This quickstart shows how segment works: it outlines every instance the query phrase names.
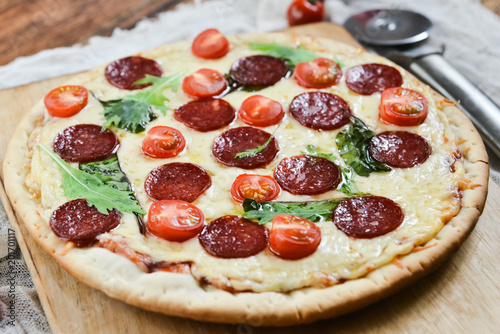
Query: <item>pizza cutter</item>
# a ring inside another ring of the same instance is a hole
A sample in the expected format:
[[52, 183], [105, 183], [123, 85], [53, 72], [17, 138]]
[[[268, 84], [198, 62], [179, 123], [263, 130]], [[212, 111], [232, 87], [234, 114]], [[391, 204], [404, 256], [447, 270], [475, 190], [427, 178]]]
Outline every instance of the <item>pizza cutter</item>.
[[418, 13], [406, 10], [386, 9], [377, 9], [363, 12], [350, 17], [344, 24], [345, 28], [360, 42], [368, 49], [390, 59], [408, 70], [448, 99], [459, 102], [457, 106], [471, 119], [486, 144], [500, 158], [500, 108], [476, 86], [466, 78], [443, 58], [444, 45], [438, 44], [430, 38], [429, 32], [432, 27], [432, 22], [426, 17]]

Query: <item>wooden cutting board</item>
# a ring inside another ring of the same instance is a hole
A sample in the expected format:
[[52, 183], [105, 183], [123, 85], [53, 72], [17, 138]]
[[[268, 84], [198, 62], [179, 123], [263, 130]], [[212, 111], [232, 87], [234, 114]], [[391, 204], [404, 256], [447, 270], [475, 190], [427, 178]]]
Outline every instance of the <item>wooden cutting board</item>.
[[[104, 294], [77, 281], [40, 248], [22, 225], [18, 224], [17, 217], [6, 196], [3, 186], [3, 172], [0, 196], [17, 236], [18, 241], [53, 333], [189, 333], [248, 333], [351, 333], [355, 332], [386, 333], [497, 333], [500, 326], [500, 258], [497, 253], [500, 236], [500, 225], [497, 220], [500, 215], [500, 188], [490, 180], [490, 191], [484, 212], [472, 234], [460, 248], [442, 267], [411, 286], [393, 296], [352, 314], [307, 325], [290, 328], [258, 328], [245, 325], [220, 325], [167, 316], [143, 310], [110, 298]], [[69, 75], [39, 82], [17, 88], [0, 91], [0, 161], [3, 162], [8, 141], [15, 127], [24, 114], [51, 89], [67, 82]], [[341, 27], [328, 23], [321, 23], [290, 29], [302, 33], [308, 33], [357, 45], [350, 35]]]

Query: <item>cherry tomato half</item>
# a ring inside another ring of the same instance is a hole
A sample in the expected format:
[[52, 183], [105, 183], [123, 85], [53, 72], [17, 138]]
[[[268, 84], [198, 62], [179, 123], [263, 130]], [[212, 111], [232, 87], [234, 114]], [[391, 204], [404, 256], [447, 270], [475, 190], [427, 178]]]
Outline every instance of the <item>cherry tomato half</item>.
[[196, 72], [184, 78], [182, 86], [183, 91], [189, 96], [193, 98], [197, 98], [210, 97], [217, 95], [223, 92], [227, 86], [227, 82], [223, 74], [217, 71], [209, 69], [201, 69]]
[[278, 124], [283, 117], [284, 113], [283, 109], [280, 103], [269, 98], [259, 95], [255, 95], [246, 99], [242, 104], [239, 111], [239, 116], [245, 123], [256, 126], [263, 127]]
[[150, 129], [146, 137], [143, 141], [142, 148], [143, 153], [154, 158], [169, 158], [178, 155], [184, 148], [186, 144], [185, 139], [179, 130], [165, 126], [157, 126]]
[[250, 198], [260, 202], [269, 201], [275, 199], [280, 193], [280, 188], [276, 180], [270, 176], [266, 176], [250, 174], [242, 174], [237, 177], [232, 186], [231, 191], [231, 195], [236, 201], [241, 202], [246, 198]]
[[428, 101], [422, 94], [416, 91], [400, 87], [392, 87], [384, 90], [381, 95], [381, 100], [379, 108], [379, 118], [385, 122], [400, 126], [413, 126], [418, 125], [424, 122], [428, 113]]
[[291, 3], [288, 9], [287, 14], [287, 19], [290, 27], [291, 26], [299, 25], [303, 24], [323, 21], [325, 18], [325, 10], [322, 1], [318, 0], [296, 0]]
[[199, 34], [194, 40], [192, 44], [192, 52], [195, 56], [206, 59], [216, 59], [220, 58], [224, 56], [229, 52], [230, 48], [229, 42], [225, 36], [220, 33], [217, 29], [208, 29]]
[[149, 209], [147, 225], [147, 229], [151, 234], [169, 241], [181, 242], [189, 239], [197, 235], [203, 227], [204, 221], [204, 216], [201, 210], [190, 203], [179, 200], [161, 200], [153, 203]]
[[338, 84], [342, 75], [342, 71], [336, 62], [332, 60], [324, 58], [318, 58], [310, 62], [299, 63], [295, 69], [295, 78], [300, 86], [308, 88], [326, 88]]
[[70, 85], [66, 86], [61, 86], [50, 91], [44, 98], [44, 103], [50, 115], [57, 117], [69, 117], [75, 115], [87, 105], [88, 101], [88, 92], [85, 87], [76, 85]]
[[315, 252], [321, 241], [321, 230], [317, 225], [309, 220], [296, 215], [284, 214], [275, 215], [272, 221], [272, 228], [270, 232], [269, 241], [270, 250], [279, 257], [287, 259], [297, 259], [305, 257]]

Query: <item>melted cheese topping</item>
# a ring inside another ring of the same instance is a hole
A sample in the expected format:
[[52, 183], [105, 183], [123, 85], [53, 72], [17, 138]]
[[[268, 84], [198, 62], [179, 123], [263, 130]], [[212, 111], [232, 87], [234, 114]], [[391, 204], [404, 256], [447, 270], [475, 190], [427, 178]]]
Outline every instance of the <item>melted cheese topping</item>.
[[[343, 280], [357, 278], [374, 269], [390, 262], [398, 255], [409, 253], [413, 248], [433, 238], [446, 222], [459, 211], [460, 203], [457, 184], [464, 174], [462, 162], [455, 163], [455, 173], [450, 172], [450, 166], [454, 161], [450, 154], [456, 147], [447, 120], [436, 104], [429, 89], [417, 82], [402, 69], [382, 58], [354, 49], [341, 47], [335, 52], [322, 49], [312, 39], [304, 38], [300, 44], [321, 56], [340, 61], [344, 74], [338, 85], [321, 90], [337, 94], [348, 102], [354, 115], [360, 118], [376, 133], [388, 130], [406, 130], [418, 133], [430, 143], [433, 153], [425, 163], [410, 169], [395, 169], [387, 173], [373, 173], [368, 177], [355, 176], [355, 181], [360, 191], [390, 198], [403, 208], [405, 215], [403, 224], [391, 233], [372, 239], [358, 239], [346, 236], [330, 221], [318, 223], [322, 234], [322, 241], [317, 251], [307, 258], [293, 261], [279, 259], [267, 249], [255, 256], [241, 259], [222, 259], [211, 256], [203, 249], [196, 238], [181, 243], [169, 242], [150, 235], [144, 236], [139, 233], [137, 223], [133, 214], [124, 214], [122, 224], [112, 232], [101, 235], [100, 239], [125, 240], [131, 248], [140, 253], [149, 254], [156, 261], [193, 262], [191, 270], [194, 277], [220, 287], [238, 290], [269, 291], [288, 291], [310, 286], [319, 287], [331, 285]], [[152, 202], [146, 195], [143, 184], [149, 172], [155, 167], [172, 162], [190, 162], [202, 166], [212, 177], [212, 186], [193, 203], [202, 210], [208, 221], [230, 214], [243, 215], [242, 206], [233, 200], [230, 193], [231, 185], [238, 175], [245, 173], [272, 175], [275, 167], [283, 158], [299, 154], [309, 145], [315, 145], [323, 152], [338, 154], [335, 139], [338, 131], [316, 131], [302, 126], [288, 114], [288, 107], [292, 99], [300, 93], [313, 90], [298, 86], [292, 77], [257, 92], [281, 103], [286, 114], [275, 136], [280, 146], [280, 153], [267, 168], [251, 170], [223, 166], [211, 156], [212, 141], [226, 129], [246, 125], [238, 119], [223, 129], [204, 133], [193, 131], [174, 119], [172, 110], [150, 123], [144, 133], [134, 134], [112, 127], [121, 142], [118, 154], [122, 169], [132, 183], [136, 197], [147, 212]], [[379, 123], [378, 118], [379, 92], [369, 96], [362, 96], [350, 91], [345, 84], [345, 71], [352, 65], [377, 62], [397, 67], [404, 77], [404, 86], [421, 92], [429, 101], [429, 113], [425, 122], [418, 127], [405, 128]], [[211, 68], [226, 74], [235, 60], [258, 52], [250, 50], [244, 38], [231, 38], [232, 50], [221, 60], [205, 60], [194, 57], [190, 51], [190, 44], [182, 43], [145, 52], [142, 56], [156, 60], [164, 70], [164, 75], [170, 75], [186, 69], [188, 75], [202, 68]], [[31, 172], [25, 183], [40, 201], [39, 214], [48, 223], [52, 211], [68, 200], [63, 194], [61, 173], [50, 157], [35, 147], [33, 154]], [[153, 159], [142, 154], [141, 146], [148, 129], [160, 125], [168, 125], [181, 131], [187, 140], [186, 149], [178, 156], [166, 159]], [[47, 147], [52, 147], [56, 134], [69, 126], [81, 123], [104, 124], [103, 107], [90, 93], [88, 106], [75, 116], [64, 119], [50, 117], [45, 110], [44, 126], [36, 131], [36, 138]], [[131, 94], [107, 84], [101, 67], [95, 71], [83, 82], [73, 82], [83, 85], [99, 99], [110, 100]], [[313, 196], [298, 196], [282, 191], [278, 201], [309, 201], [345, 197], [342, 193], [335, 191]], [[175, 93], [168, 89], [163, 92], [170, 99], [166, 106], [173, 109], [191, 100], [180, 89]], [[241, 91], [232, 93], [224, 97], [236, 110], [251, 93]], [[271, 134], [277, 126], [263, 128]], [[289, 39], [290, 44], [299, 42]]]

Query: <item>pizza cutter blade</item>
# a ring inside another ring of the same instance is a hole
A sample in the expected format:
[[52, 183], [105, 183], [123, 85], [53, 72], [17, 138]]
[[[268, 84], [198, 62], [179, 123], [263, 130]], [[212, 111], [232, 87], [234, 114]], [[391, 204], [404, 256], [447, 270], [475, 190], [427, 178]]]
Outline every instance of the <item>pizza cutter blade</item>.
[[500, 158], [500, 108], [476, 86], [466, 78], [443, 58], [444, 45], [435, 43], [430, 36], [429, 32], [432, 27], [432, 22], [426, 17], [418, 13], [406, 10], [392, 9], [376, 9], [363, 12], [350, 17], [344, 24], [345, 28], [361, 43], [368, 49], [390, 59], [405, 68], [447, 98], [453, 101], [459, 102], [457, 106], [471, 119], [486, 144]]

